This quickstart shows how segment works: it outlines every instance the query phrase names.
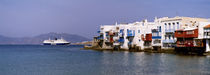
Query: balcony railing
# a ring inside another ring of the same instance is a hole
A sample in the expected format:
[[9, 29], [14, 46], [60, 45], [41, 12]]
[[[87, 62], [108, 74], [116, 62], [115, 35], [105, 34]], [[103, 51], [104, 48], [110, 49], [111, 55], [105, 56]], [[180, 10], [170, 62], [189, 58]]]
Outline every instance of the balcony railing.
[[103, 40], [105, 38], [101, 37], [97, 37], [98, 40]]
[[119, 40], [119, 37], [115, 36], [114, 38], [113, 36], [113, 40]]
[[124, 42], [124, 38], [121, 38], [117, 41], [120, 42]]
[[128, 37], [132, 36], [136, 36], [132, 33], [128, 33], [127, 35]]
[[210, 36], [204, 35], [204, 36], [205, 39], [209, 39], [210, 37]]
[[161, 46], [161, 43], [152, 43], [152, 46]]
[[166, 29], [165, 32], [168, 33], [174, 33], [176, 31], [173, 29]]
[[119, 33], [119, 37], [123, 37], [124, 35], [124, 33]]
[[176, 41], [172, 39], [167, 39], [162, 41], [164, 43], [175, 43]]
[[152, 32], [159, 32], [158, 29], [152, 29]]
[[135, 36], [135, 31], [129, 30], [127, 30], [127, 35], [128, 37]]
[[152, 36], [152, 39], [161, 39], [161, 36]]
[[97, 33], [100, 33], [102, 31], [97, 31]]

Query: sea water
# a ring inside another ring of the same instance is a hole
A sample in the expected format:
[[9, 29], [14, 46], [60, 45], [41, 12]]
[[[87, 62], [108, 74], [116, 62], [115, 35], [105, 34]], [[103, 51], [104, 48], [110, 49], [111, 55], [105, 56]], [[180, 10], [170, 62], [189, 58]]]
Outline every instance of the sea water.
[[162, 53], [152, 53], [138, 52], [116, 51], [104, 51], [86, 50], [80, 49], [84, 46], [53, 46], [33, 45], [0, 45], [0, 75], [210, 75], [210, 56], [199, 56], [185, 55], [181, 55]]

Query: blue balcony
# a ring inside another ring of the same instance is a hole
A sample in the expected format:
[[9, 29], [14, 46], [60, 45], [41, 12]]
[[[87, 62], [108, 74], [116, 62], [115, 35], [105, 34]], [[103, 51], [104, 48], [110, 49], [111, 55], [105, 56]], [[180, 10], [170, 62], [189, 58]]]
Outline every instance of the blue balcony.
[[109, 32], [107, 32], [105, 33], [107, 37], [109, 36]]
[[161, 36], [152, 36], [152, 39], [161, 39]]
[[128, 33], [127, 35], [128, 37], [135, 36], [133, 33]]
[[168, 33], [174, 33], [176, 31], [173, 29], [166, 29], [165, 32]]
[[128, 42], [128, 45], [131, 45], [132, 43], [133, 42]]
[[103, 40], [105, 38], [101, 37], [97, 37], [98, 40]]
[[121, 38], [117, 41], [120, 42], [124, 42], [124, 38]]
[[177, 41], [170, 39], [166, 39], [168, 40], [164, 40], [161, 42], [166, 43], [175, 43]]
[[128, 37], [135, 36], [135, 31], [133, 30], [134, 31], [130, 30], [127, 30], [127, 35]]
[[121, 37], [125, 36], [124, 35], [124, 29], [121, 29], [119, 35]]
[[119, 33], [119, 37], [124, 37], [124, 33]]
[[97, 33], [100, 33], [102, 31], [97, 31]]
[[160, 32], [158, 30], [158, 29], [152, 29], [152, 33]]
[[124, 29], [122, 29], [121, 28], [120, 33], [124, 33]]

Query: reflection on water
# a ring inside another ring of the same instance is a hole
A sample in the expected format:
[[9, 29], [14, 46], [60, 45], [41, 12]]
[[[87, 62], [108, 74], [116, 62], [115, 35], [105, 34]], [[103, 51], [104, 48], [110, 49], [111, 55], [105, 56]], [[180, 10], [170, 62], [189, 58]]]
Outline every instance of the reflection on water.
[[83, 50], [79, 49], [83, 46], [38, 46], [30, 45], [32, 46], [21, 45], [17, 46], [13, 45], [12, 46], [7, 45], [0, 46], [0, 75], [201, 75], [206, 74], [206, 75], [210, 74], [210, 56], [193, 56], [179, 55], [159, 53], [130, 52], [122, 51], [121, 52], [113, 51], [114, 52], [108, 51], [103, 51]]

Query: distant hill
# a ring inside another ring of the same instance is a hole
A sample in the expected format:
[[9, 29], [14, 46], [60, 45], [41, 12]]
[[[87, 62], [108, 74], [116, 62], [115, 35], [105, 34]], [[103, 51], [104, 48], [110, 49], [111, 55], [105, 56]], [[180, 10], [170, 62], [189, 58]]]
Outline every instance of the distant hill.
[[0, 35], [0, 44], [42, 44], [43, 40], [50, 39], [48, 38], [52, 39], [56, 38], [60, 38], [62, 37], [64, 39], [73, 43], [86, 41], [90, 41], [91, 40], [87, 38], [79, 35], [73, 34], [62, 33], [58, 33], [50, 32], [52, 33], [42, 34], [37, 36], [31, 37], [16, 38], [3, 36]]

